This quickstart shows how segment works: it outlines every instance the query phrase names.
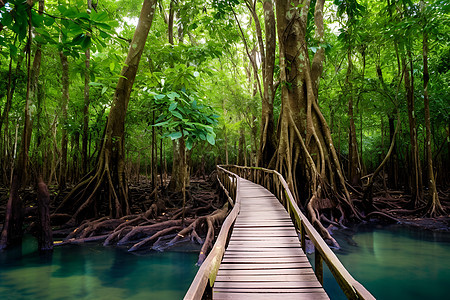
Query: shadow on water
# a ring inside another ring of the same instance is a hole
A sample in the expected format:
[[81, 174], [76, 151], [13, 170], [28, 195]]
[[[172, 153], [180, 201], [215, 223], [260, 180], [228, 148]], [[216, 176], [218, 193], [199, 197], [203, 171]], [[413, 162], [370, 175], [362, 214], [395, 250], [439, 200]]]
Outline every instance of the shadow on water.
[[36, 250], [36, 244], [33, 238], [27, 237], [22, 246], [8, 251], [0, 252], [0, 299], [118, 299], [181, 299], [187, 290], [198, 269], [195, 265], [197, 258], [197, 253], [175, 252], [160, 253], [156, 252], [138, 256], [128, 253], [124, 248], [105, 247], [98, 245], [70, 245], [55, 248], [52, 256], [41, 257]]
[[[334, 236], [341, 245], [341, 249], [335, 252], [340, 260], [355, 279], [359, 281], [378, 299], [446, 299], [448, 295], [448, 278], [450, 278], [450, 232], [435, 232], [396, 225], [392, 226], [377, 226], [363, 225], [344, 231], [335, 231]], [[324, 267], [324, 286], [332, 299], [346, 299], [328, 269]], [[309, 259], [312, 263], [315, 255], [309, 255]]]

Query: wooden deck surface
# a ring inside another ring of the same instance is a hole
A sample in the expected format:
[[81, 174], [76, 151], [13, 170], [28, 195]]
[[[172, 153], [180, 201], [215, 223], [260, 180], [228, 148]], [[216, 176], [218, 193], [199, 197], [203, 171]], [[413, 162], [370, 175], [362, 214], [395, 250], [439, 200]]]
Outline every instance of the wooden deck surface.
[[247, 180], [240, 179], [240, 187], [239, 196], [241, 200], [241, 209], [234, 226], [229, 244], [226, 250], [213, 287], [213, 299], [330, 299], [318, 281], [308, 260], [302, 249], [295, 229], [287, 212], [274, 195], [264, 188]]

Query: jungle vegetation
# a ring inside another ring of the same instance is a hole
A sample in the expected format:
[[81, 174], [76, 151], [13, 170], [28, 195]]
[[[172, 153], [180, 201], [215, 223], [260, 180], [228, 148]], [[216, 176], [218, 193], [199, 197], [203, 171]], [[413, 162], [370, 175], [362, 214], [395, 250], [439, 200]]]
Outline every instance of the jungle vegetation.
[[0, 214], [3, 224], [0, 247], [5, 248], [21, 240], [25, 215], [39, 215], [41, 249], [52, 249], [51, 226], [68, 241], [105, 240], [105, 244], [133, 244], [132, 250], [153, 247], [166, 248], [185, 236], [204, 244], [202, 252], [206, 253], [214, 237], [214, 227], [226, 217], [228, 206], [215, 196], [201, 200], [192, 195], [191, 179], [209, 175], [217, 164], [234, 164], [275, 169], [284, 176], [298, 203], [326, 239], [333, 240], [325, 227], [331, 224], [337, 226], [377, 218], [388, 220], [414, 216], [438, 218], [449, 213], [450, 151], [450, 3], [437, 0], [293, 0], [189, 0], [86, 0], [0, 0]]

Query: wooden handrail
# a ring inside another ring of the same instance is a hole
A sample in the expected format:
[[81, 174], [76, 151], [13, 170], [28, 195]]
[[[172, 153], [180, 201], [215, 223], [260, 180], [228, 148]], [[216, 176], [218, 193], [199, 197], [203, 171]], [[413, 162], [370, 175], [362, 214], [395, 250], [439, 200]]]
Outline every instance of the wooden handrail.
[[200, 267], [189, 289], [183, 298], [186, 300], [195, 300], [202, 299], [209, 281], [211, 288], [214, 283], [222, 258], [224, 254], [227, 242], [229, 238], [232, 225], [233, 225], [240, 210], [239, 187], [239, 177], [235, 174], [217, 165], [217, 174], [220, 185], [223, 189], [230, 203], [233, 202], [233, 208], [223, 223], [215, 244], [207, 257]]
[[[276, 196], [286, 209], [290, 215], [296, 227], [300, 232], [301, 238], [301, 244], [304, 250], [306, 234], [315, 246], [315, 269], [316, 275], [320, 282], [323, 283], [323, 272], [322, 261], [325, 261], [331, 272], [348, 299], [376, 299], [362, 284], [355, 280], [342, 264], [334, 253], [328, 246], [306, 217], [299, 208], [286, 182], [281, 174], [274, 170], [256, 167], [244, 167], [233, 165], [221, 166], [227, 169], [241, 177], [252, 181], [263, 186], [269, 190]], [[274, 176], [271, 179], [268, 175]]]

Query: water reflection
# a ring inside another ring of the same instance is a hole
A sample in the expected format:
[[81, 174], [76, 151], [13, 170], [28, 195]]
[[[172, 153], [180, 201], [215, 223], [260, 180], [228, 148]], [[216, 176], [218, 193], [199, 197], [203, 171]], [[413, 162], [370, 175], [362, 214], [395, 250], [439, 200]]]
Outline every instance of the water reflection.
[[94, 245], [71, 246], [56, 248], [51, 258], [40, 257], [33, 247], [34, 241], [30, 239], [25, 241], [22, 248], [0, 253], [0, 299], [129, 299], [181, 299], [188, 288], [198, 268], [195, 265], [197, 254], [176, 252], [154, 253], [148, 255], [138, 256], [128, 253], [126, 249], [110, 248]]
[[[349, 235], [341, 232], [334, 235], [343, 248], [335, 253], [351, 274], [379, 299], [448, 299], [448, 286], [450, 275], [450, 233], [440, 233], [397, 226], [385, 227], [375, 227], [361, 226], [351, 238], [352, 242], [348, 243]], [[341, 293], [329, 270], [325, 275], [325, 288], [333, 299], [345, 299], [345, 296]]]

